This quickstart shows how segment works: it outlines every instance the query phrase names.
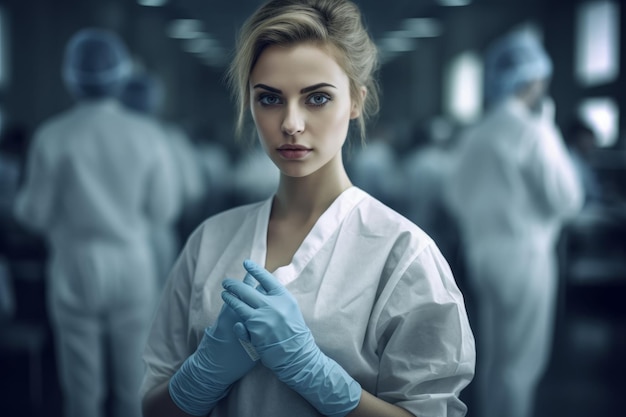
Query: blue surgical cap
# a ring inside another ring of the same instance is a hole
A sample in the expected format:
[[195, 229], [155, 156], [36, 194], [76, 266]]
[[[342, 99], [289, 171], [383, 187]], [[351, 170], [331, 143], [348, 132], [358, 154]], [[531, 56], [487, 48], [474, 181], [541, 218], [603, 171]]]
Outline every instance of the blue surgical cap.
[[132, 63], [126, 47], [122, 40], [114, 33], [101, 29], [91, 28], [81, 30], [74, 35], [67, 44], [62, 71], [64, 80], [69, 89], [79, 97], [104, 97], [116, 95], [131, 73]]
[[144, 113], [152, 114], [157, 113], [162, 103], [164, 94], [162, 86], [157, 78], [147, 73], [140, 73], [132, 76], [126, 83], [120, 98], [124, 105], [133, 110]]
[[488, 48], [485, 60], [485, 96], [488, 103], [494, 103], [512, 95], [522, 86], [532, 81], [547, 79], [552, 75], [552, 62], [538, 39], [532, 32], [525, 30], [512, 33], [498, 40]]

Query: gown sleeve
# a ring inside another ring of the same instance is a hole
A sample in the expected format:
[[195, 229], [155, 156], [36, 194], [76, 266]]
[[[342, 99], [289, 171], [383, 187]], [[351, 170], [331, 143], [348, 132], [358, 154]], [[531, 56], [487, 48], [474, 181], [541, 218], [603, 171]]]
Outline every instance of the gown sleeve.
[[46, 138], [41, 134], [36, 134], [32, 147], [28, 155], [26, 171], [25, 182], [19, 191], [13, 209], [15, 218], [23, 225], [38, 232], [44, 232], [47, 228], [51, 227], [54, 220], [54, 213], [59, 190], [54, 186], [63, 183], [63, 178], [59, 178], [58, 166], [44, 146]]
[[447, 263], [435, 245], [431, 243], [411, 261], [392, 291], [378, 325], [380, 367], [377, 396], [406, 409], [417, 416], [424, 417], [464, 416], [467, 408], [459, 398], [461, 390], [470, 383], [474, 375], [475, 357], [474, 337], [471, 331], [462, 296], [453, 278]]
[[525, 177], [528, 183], [528, 187], [542, 204], [549, 215], [564, 218], [571, 217], [581, 209], [584, 201], [584, 192], [573, 162], [566, 149], [560, 134], [554, 124], [541, 120], [528, 128], [526, 132], [528, 141], [531, 145], [529, 150], [528, 163], [525, 170]]
[[193, 277], [197, 262], [197, 254], [200, 243], [201, 227], [191, 236], [172, 269], [169, 276], [149, 334], [143, 357], [146, 368], [140, 394], [142, 398], [155, 387], [168, 380], [194, 350], [189, 340], [190, 331], [189, 322], [189, 309], [193, 285]]

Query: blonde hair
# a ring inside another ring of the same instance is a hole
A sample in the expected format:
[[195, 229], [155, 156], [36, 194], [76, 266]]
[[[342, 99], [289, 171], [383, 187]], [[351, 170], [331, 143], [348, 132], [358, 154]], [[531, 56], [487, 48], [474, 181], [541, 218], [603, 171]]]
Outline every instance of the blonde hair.
[[[377, 49], [364, 26], [359, 8], [350, 0], [271, 0], [260, 7], [244, 24], [237, 39], [236, 52], [227, 73], [227, 79], [235, 97], [237, 105], [236, 136], [240, 137], [243, 130], [250, 101], [249, 76], [262, 52], [270, 45], [287, 45], [306, 42], [313, 42], [329, 48], [350, 80], [350, 92], [352, 100], [362, 109], [357, 120], [360, 132], [361, 140], [364, 140], [366, 121], [379, 111], [378, 85], [374, 77], [379, 65]], [[367, 95], [362, 96], [362, 87], [366, 87]]]

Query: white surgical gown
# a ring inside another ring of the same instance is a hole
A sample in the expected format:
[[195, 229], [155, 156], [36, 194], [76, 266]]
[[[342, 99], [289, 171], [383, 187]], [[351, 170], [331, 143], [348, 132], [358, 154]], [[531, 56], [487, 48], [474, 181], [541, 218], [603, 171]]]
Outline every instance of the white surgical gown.
[[104, 375], [111, 374], [113, 415], [128, 417], [141, 415], [137, 394], [143, 373], [141, 355], [156, 300], [156, 269], [150, 241], [149, 226], [157, 221], [166, 221], [174, 215], [176, 207], [170, 192], [171, 171], [159, 131], [138, 117], [128, 113], [111, 99], [81, 103], [44, 124], [36, 133], [29, 157], [25, 183], [16, 200], [15, 214], [22, 223], [44, 234], [50, 243], [49, 280], [47, 285], [48, 305], [57, 343], [58, 363], [66, 417], [101, 417], [108, 383]]
[[[463, 416], [467, 409], [459, 399], [459, 393], [470, 381], [473, 375], [475, 354], [473, 335], [469, 326], [463, 300], [446, 262], [431, 239], [416, 226], [356, 187], [352, 187], [340, 195], [320, 218], [295, 254], [291, 263], [272, 272], [296, 298], [305, 319], [322, 351], [342, 365], [366, 390], [421, 417]], [[213, 323], [221, 307], [221, 281], [227, 277], [243, 279], [242, 261], [247, 257], [263, 265], [266, 254], [266, 238], [272, 198], [261, 202], [235, 208], [208, 219], [192, 235], [169, 277], [144, 356], [147, 366], [142, 393], [146, 392], [167, 380], [196, 349], [205, 328]], [[210, 416], [248, 417], [253, 416], [290, 417], [318, 416], [317, 410], [278, 379], [260, 363], [246, 376], [234, 384], [228, 396], [217, 405]]]
[[517, 99], [509, 99], [492, 110], [481, 123], [471, 129], [462, 138], [445, 190], [448, 203], [460, 224], [472, 293], [476, 298], [478, 324], [476, 329], [478, 360], [476, 385], [483, 417], [531, 417], [535, 388], [546, 366], [551, 345], [557, 274], [555, 244], [563, 221], [580, 209], [583, 198], [578, 178], [557, 130], [551, 119], [534, 116]]

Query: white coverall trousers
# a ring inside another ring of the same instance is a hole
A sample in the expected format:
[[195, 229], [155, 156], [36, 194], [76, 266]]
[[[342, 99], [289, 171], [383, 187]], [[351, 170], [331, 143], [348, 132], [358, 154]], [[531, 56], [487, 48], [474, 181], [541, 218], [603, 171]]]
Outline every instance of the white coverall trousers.
[[557, 280], [556, 259], [553, 248], [542, 250], [533, 245], [508, 245], [503, 243], [489, 248], [480, 248], [480, 253], [474, 252], [469, 260], [470, 285], [477, 298], [477, 366], [476, 385], [478, 405], [479, 417], [532, 417], [535, 391], [548, 363], [551, 351], [555, 316]]
[[50, 267], [51, 284], [48, 293], [48, 302], [55, 336], [58, 370], [64, 397], [64, 417], [100, 417], [104, 415], [105, 401], [110, 394], [111, 415], [117, 417], [141, 417], [141, 412], [138, 391], [143, 376], [144, 366], [141, 358], [154, 308], [156, 292], [154, 262], [149, 248], [145, 245], [100, 241], [89, 241], [65, 246], [53, 254]]

